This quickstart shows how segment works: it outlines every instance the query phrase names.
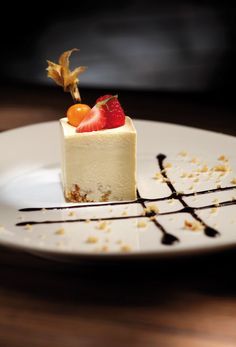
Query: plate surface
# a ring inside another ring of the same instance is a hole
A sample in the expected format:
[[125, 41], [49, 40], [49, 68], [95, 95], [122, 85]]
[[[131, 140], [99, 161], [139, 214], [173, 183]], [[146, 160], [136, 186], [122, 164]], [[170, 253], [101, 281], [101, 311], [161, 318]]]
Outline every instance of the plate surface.
[[0, 243], [8, 246], [20, 248], [39, 255], [56, 259], [75, 260], [83, 257], [92, 258], [97, 257], [174, 256], [189, 253], [198, 253], [225, 247], [233, 247], [236, 243], [236, 159], [235, 154], [236, 138], [230, 136], [182, 126], [146, 121], [134, 121], [138, 134], [138, 186], [139, 198], [134, 202], [89, 204], [79, 205], [65, 202], [60, 181], [60, 151], [59, 126], [57, 122], [42, 123], [13, 130], [0, 134], [0, 153], [1, 157], [0, 182]]

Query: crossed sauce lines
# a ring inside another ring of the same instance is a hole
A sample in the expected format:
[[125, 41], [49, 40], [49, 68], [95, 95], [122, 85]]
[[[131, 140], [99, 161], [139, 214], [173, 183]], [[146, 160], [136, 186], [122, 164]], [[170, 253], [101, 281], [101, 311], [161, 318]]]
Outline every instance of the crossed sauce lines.
[[[165, 197], [148, 199], [143, 197], [137, 191], [137, 199], [133, 201], [113, 202], [102, 203], [96, 204], [97, 203], [82, 205], [78, 205], [54, 207], [47, 207], [25, 208], [20, 209], [21, 212], [28, 212], [44, 210], [53, 210], [74, 209], [104, 206], [125, 205], [140, 204], [143, 208], [144, 214], [131, 216], [131, 215], [126, 216], [99, 218], [91, 218], [90, 221], [108, 221], [125, 219], [148, 218], [153, 222], [156, 227], [162, 234], [161, 243], [165, 245], [171, 245], [180, 241], [178, 237], [168, 232], [158, 220], [158, 216], [171, 215], [186, 213], [191, 215], [195, 221], [198, 221], [203, 227], [203, 233], [208, 237], [213, 237], [220, 236], [220, 232], [208, 225], [203, 219], [198, 216], [197, 211], [214, 208], [215, 204], [200, 206], [202, 207], [192, 207], [187, 204], [184, 199], [186, 197], [201, 195], [222, 191], [235, 190], [236, 186], [230, 186], [222, 188], [217, 188], [208, 190], [204, 190], [192, 193], [181, 193], [177, 192], [172, 182], [168, 177], [164, 166], [164, 162], [167, 156], [163, 154], [159, 154], [156, 158], [161, 172], [171, 192], [169, 196]], [[180, 209], [167, 212], [158, 213], [147, 209], [146, 203], [151, 202], [166, 201], [172, 199], [174, 199], [180, 202], [182, 206]], [[85, 222], [86, 219], [81, 218], [79, 219], [52, 220], [38, 221], [26, 221], [17, 223], [16, 226], [25, 226], [28, 224], [32, 225], [62, 223], [74, 223]], [[226, 206], [234, 205], [236, 204], [236, 200], [229, 200], [216, 204], [218, 208]]]

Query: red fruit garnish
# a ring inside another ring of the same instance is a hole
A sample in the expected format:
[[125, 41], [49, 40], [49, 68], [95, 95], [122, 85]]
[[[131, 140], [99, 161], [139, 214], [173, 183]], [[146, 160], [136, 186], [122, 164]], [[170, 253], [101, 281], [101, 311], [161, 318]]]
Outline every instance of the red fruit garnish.
[[85, 132], [89, 132], [96, 131], [104, 129], [106, 122], [105, 110], [103, 108], [96, 104], [88, 113], [84, 118], [76, 129], [76, 132], [80, 132], [78, 133]]
[[116, 94], [115, 96], [109, 95], [106, 95], [99, 97], [96, 102], [100, 105], [101, 108], [105, 110], [105, 113], [107, 120], [105, 128], [107, 129], [119, 127], [125, 124], [125, 114], [118, 100], [118, 96]]

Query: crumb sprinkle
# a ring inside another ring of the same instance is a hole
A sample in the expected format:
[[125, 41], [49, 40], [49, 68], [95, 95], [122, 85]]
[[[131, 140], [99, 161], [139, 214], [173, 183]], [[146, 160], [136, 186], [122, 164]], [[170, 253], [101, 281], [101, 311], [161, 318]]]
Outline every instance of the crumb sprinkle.
[[184, 229], [190, 230], [193, 231], [199, 231], [203, 229], [203, 227], [202, 223], [201, 223], [198, 221], [193, 221], [185, 220], [184, 223]]
[[236, 177], [234, 177], [231, 181], [230, 183], [232, 184], [236, 184]]
[[151, 204], [153, 205], [150, 205], [143, 209], [143, 213], [144, 215], [155, 214], [159, 213], [159, 209], [155, 204]]
[[104, 252], [108, 252], [109, 251], [109, 247], [106, 245], [105, 245], [101, 247], [101, 251]]
[[179, 151], [178, 155], [184, 157], [186, 157], [188, 155], [187, 151], [184, 150], [180, 152]]
[[172, 198], [168, 200], [167, 199], [168, 204], [172, 204], [177, 201], [173, 198]]
[[147, 222], [145, 221], [138, 221], [137, 223], [137, 227], [140, 228], [146, 228], [147, 226]]
[[94, 236], [88, 236], [88, 237], [85, 242], [89, 244], [93, 244], [98, 242], [98, 238]]
[[222, 161], [227, 162], [228, 160], [228, 158], [224, 155], [220, 155], [218, 158], [219, 161]]
[[218, 172], [225, 172], [223, 173], [229, 172], [231, 171], [231, 167], [227, 164], [223, 164], [221, 165], [217, 165], [212, 168], [213, 171]]
[[102, 230], [106, 230], [108, 226], [108, 225], [107, 221], [100, 221], [96, 227], [97, 229]]
[[207, 165], [204, 165], [196, 171], [200, 172], [198, 173], [205, 173], [209, 171], [209, 169]]
[[150, 222], [151, 221], [154, 221], [156, 218], [156, 216], [153, 216], [149, 217]]
[[193, 157], [190, 161], [190, 163], [196, 164], [197, 162], [198, 164], [198, 159], [195, 157]]
[[172, 168], [172, 164], [170, 163], [166, 163], [164, 166], [165, 170], [166, 169]]
[[121, 246], [120, 249], [122, 252], [130, 252], [132, 250], [131, 246], [130, 246], [126, 244], [125, 244]]
[[63, 228], [61, 228], [55, 231], [55, 235], [64, 235], [65, 233], [65, 229]]
[[24, 229], [29, 231], [33, 229], [31, 228], [33, 228], [31, 224], [26, 224], [24, 228]]

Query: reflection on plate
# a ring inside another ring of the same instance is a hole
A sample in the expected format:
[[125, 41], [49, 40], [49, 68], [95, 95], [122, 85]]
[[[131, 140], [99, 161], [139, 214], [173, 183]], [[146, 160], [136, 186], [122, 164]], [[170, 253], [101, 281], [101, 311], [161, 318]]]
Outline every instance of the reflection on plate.
[[135, 122], [138, 133], [138, 196], [137, 201], [87, 204], [65, 203], [60, 182], [60, 173], [59, 160], [60, 156], [59, 137], [59, 130], [57, 122], [43, 123], [3, 133], [0, 137], [0, 146], [2, 162], [0, 180], [0, 242], [9, 246], [18, 247], [46, 256], [76, 259], [82, 257], [105, 256], [166, 256], [211, 250], [234, 245], [236, 240], [235, 230], [236, 216], [236, 163], [233, 152], [236, 142], [235, 138], [225, 135], [174, 125], [142, 121]]

